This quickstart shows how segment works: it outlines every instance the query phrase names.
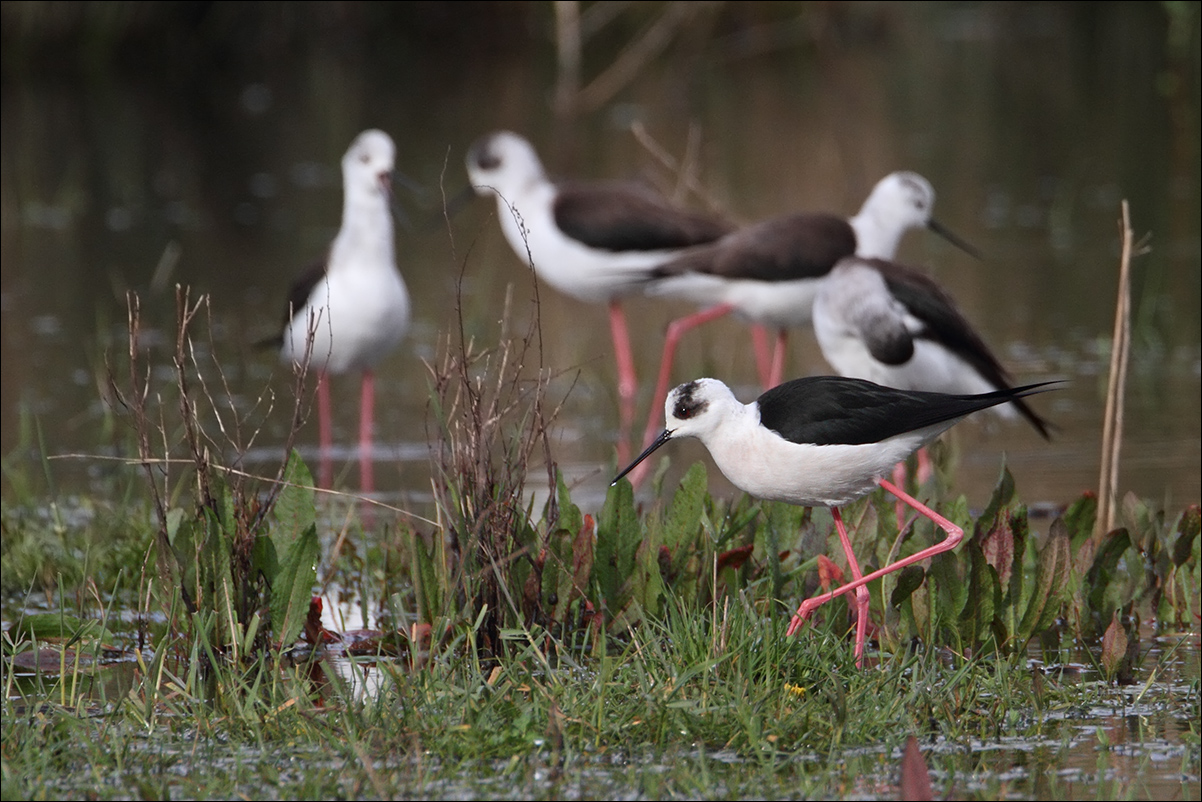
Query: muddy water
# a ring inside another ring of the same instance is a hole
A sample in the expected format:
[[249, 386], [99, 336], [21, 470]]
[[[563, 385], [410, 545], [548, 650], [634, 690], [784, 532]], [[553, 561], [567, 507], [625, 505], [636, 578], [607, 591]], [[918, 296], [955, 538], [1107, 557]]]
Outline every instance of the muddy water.
[[[553, 173], [591, 178], [642, 177], [673, 191], [675, 177], [630, 130], [635, 121], [673, 157], [690, 160], [711, 204], [747, 222], [801, 209], [853, 213], [875, 180], [896, 168], [921, 171], [937, 190], [936, 216], [987, 255], [979, 263], [928, 234], [910, 233], [900, 258], [928, 268], [949, 290], [1019, 381], [1067, 377], [1068, 387], [1035, 403], [1058, 427], [1050, 444], [1023, 424], [964, 423], [953, 437], [959, 460], [953, 489], [980, 506], [1005, 459], [1024, 499], [1057, 507], [1096, 485], [1117, 279], [1120, 202], [1129, 201], [1133, 229], [1151, 248], [1133, 264], [1133, 338], [1119, 487], [1176, 509], [1199, 498], [1202, 452], [1198, 104], [1196, 63], [1174, 51], [1160, 6], [1097, 6], [1085, 18], [1068, 3], [1003, 8], [916, 6], [900, 13], [869, 6], [744, 18], [730, 13], [678, 40], [608, 101], [572, 120], [557, 119], [551, 109], [554, 51], [545, 14], [508, 7], [495, 22], [516, 39], [481, 49], [477, 32], [424, 41], [397, 31], [405, 46], [352, 52], [321, 40], [275, 64], [213, 69], [184, 92], [156, 69], [115, 69], [100, 82], [60, 71], [10, 73], [2, 94], [2, 452], [37, 459], [31, 423], [40, 426], [48, 455], [124, 453], [128, 431], [101, 400], [105, 353], [124, 349], [127, 290], [139, 292], [151, 356], [167, 366], [176, 282], [212, 298], [212, 338], [201, 354], [210, 373], [220, 368], [251, 425], [235, 439], [250, 445], [249, 464], [273, 467], [288, 424], [287, 403], [280, 399], [269, 416], [250, 411], [266, 385], [286, 397], [289, 381], [271, 356], [248, 345], [273, 330], [291, 277], [321, 252], [337, 227], [340, 203], [339, 157], [358, 130], [377, 125], [397, 138], [399, 167], [413, 183], [397, 187], [398, 249], [415, 319], [405, 345], [379, 368], [376, 491], [392, 504], [417, 511], [429, 500], [428, 371], [458, 326], [485, 345], [496, 343], [505, 294], [511, 290], [510, 329], [521, 333], [537, 315], [543, 351], [529, 359], [559, 373], [551, 388], [565, 403], [555, 423], [553, 456], [577, 483], [582, 500], [599, 500], [615, 463], [618, 414], [605, 312], [538, 286], [501, 238], [492, 206], [480, 200], [444, 216], [441, 202], [465, 187], [464, 150], [482, 132], [507, 126], [531, 138]], [[677, 379], [717, 375], [748, 401], [758, 392], [747, 332], [737, 321], [719, 321], [687, 338], [678, 356]], [[689, 308], [646, 298], [629, 303], [645, 414], [665, 323]], [[339, 482], [354, 490], [357, 382], [336, 382]], [[109, 468], [88, 459], [54, 462], [60, 489], [87, 493]], [[809, 331], [792, 334], [787, 375], [828, 373]], [[671, 451], [677, 471], [705, 455], [695, 442]], [[300, 433], [302, 453], [315, 458], [314, 421]], [[588, 50], [586, 78], [607, 59], [600, 50]]]

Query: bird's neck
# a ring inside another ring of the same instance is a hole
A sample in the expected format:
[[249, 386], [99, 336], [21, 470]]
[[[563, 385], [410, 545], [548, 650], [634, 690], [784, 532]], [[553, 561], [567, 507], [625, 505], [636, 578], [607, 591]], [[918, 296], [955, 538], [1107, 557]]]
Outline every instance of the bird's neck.
[[863, 258], [875, 258], [892, 260], [895, 256], [905, 229], [895, 225], [888, 225], [866, 204], [862, 210], [849, 221], [856, 235], [856, 255]]
[[332, 246], [330, 261], [332, 266], [347, 262], [364, 262], [391, 265], [395, 263], [395, 251], [393, 222], [386, 198], [380, 193], [347, 195], [344, 205], [342, 225]]

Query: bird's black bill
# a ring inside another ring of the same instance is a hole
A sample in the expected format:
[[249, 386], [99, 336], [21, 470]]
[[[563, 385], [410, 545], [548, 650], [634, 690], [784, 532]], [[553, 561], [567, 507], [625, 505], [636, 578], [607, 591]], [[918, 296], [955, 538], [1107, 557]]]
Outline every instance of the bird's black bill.
[[611, 486], [616, 485], [618, 481], [628, 474], [640, 463], [649, 456], [656, 450], [670, 440], [672, 434], [671, 430], [665, 429], [636, 459], [616, 476], [611, 483]]
[[975, 248], [936, 220], [932, 219], [927, 224], [928, 229], [942, 237], [951, 244], [977, 259], [983, 261], [981, 253]]

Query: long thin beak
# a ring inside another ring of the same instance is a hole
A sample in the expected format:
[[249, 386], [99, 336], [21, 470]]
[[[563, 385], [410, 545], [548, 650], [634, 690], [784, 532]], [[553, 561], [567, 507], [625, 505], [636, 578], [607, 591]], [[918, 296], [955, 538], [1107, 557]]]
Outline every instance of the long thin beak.
[[665, 429], [634, 461], [617, 475], [611, 483], [611, 486], [615, 485], [641, 462], [656, 450], [670, 440], [672, 436], [672, 430]]
[[934, 219], [930, 219], [927, 225], [928, 229], [942, 237], [950, 243], [968, 254], [979, 260], [983, 261], [983, 257], [979, 251], [942, 224]]

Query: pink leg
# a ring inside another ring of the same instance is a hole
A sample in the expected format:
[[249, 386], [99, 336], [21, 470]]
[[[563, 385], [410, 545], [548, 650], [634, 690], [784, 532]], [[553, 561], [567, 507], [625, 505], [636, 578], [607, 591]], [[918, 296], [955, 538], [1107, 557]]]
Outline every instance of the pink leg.
[[787, 630], [787, 635], [791, 636], [799, 629], [817, 607], [833, 598], [861, 587], [887, 574], [954, 548], [963, 539], [963, 530], [952, 522], [921, 503], [887, 480], [879, 479], [878, 483], [885, 489], [909, 505], [919, 513], [927, 517], [948, 534], [943, 541], [850, 582], [832, 591], [804, 601], [794, 615]]
[[663, 419], [664, 402], [668, 393], [671, 371], [678, 342], [687, 331], [700, 325], [728, 314], [733, 308], [729, 305], [722, 304], [673, 321], [669, 325], [666, 333], [659, 372], [651, 404], [651, 410], [644, 433], [643, 442], [646, 446], [657, 435]]
[[[856, 589], [856, 630], [855, 653], [857, 667], [863, 667], [863, 652], [868, 620], [870, 595], [867, 587], [862, 585]], [[854, 580], [862, 578], [862, 573], [854, 554], [840, 510], [836, 507], [832, 507], [832, 513], [838, 534]]]
[[[721, 304], [675, 320], [670, 323], [666, 333], [658, 376], [651, 403], [649, 415], [643, 437], [644, 446], [648, 445], [658, 434], [663, 422], [664, 403], [668, 392], [672, 366], [676, 349], [680, 339], [689, 330], [705, 323], [719, 318], [729, 313], [733, 307], [726, 304]], [[650, 463], [646, 461], [634, 469], [628, 477], [634, 487], [638, 487], [650, 467]]]
[[629, 449], [627, 441], [634, 416], [634, 402], [637, 389], [637, 383], [626, 321], [623, 309], [617, 300], [611, 300], [609, 304], [609, 319], [617, 366], [620, 422], [619, 453], [619, 461], [629, 460]]
[[362, 378], [359, 437], [359, 450], [361, 489], [364, 494], [370, 494], [374, 491], [373, 474], [373, 423], [374, 401], [374, 373], [370, 369], [364, 371]]
[[[905, 461], [895, 464], [893, 471], [893, 484], [898, 487], [906, 487], [907, 465]], [[895, 504], [895, 512], [898, 529], [901, 530], [905, 522], [905, 506], [899, 499]]]
[[329, 488], [333, 485], [332, 474], [332, 420], [330, 390], [328, 377], [323, 372], [318, 378], [319, 441], [320, 453], [320, 487]]
[[787, 330], [782, 328], [778, 330], [768, 381], [764, 386], [765, 391], [780, 384], [783, 377], [783, 373], [787, 334]]
[[928, 452], [925, 446], [917, 451], [917, 463], [918, 461], [916, 481], [920, 487], [932, 478], [934, 469]]
[[757, 370], [762, 386], [767, 390], [770, 386], [773, 358], [769, 352], [767, 328], [758, 324], [753, 324], [751, 328], [753, 343], [756, 359]]

